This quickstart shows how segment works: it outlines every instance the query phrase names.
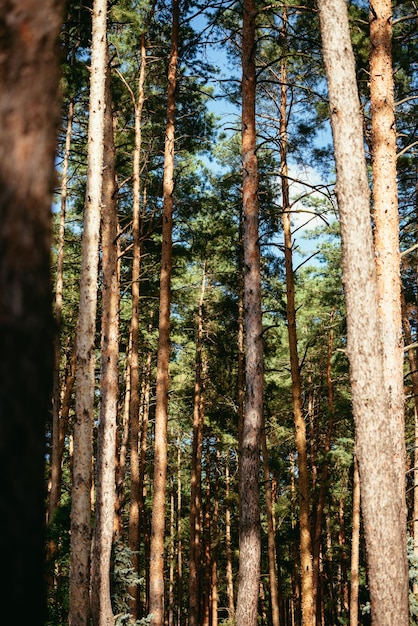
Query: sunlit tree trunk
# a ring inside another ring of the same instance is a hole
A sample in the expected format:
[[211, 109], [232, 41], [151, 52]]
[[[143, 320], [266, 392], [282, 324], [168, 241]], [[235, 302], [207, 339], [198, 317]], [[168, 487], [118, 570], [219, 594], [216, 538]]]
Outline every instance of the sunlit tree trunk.
[[92, 479], [92, 432], [94, 409], [95, 369], [95, 334], [100, 221], [104, 145], [103, 140], [107, 41], [106, 42], [107, 0], [94, 0], [93, 13], [88, 139], [87, 170], [87, 183], [85, 201], [80, 282], [80, 298], [76, 345], [76, 417], [74, 425], [74, 443], [72, 489], [70, 580], [70, 603], [69, 620], [70, 626], [87, 626], [90, 616], [90, 600], [89, 596], [90, 578], [91, 495]]
[[[312, 626], [315, 622], [315, 614], [313, 602], [313, 571], [310, 523], [309, 483], [307, 455], [306, 428], [302, 408], [302, 387], [298, 351], [296, 323], [295, 288], [292, 261], [292, 247], [291, 224], [287, 156], [287, 76], [286, 57], [282, 62], [281, 73], [280, 148], [283, 214], [283, 225], [285, 252], [286, 290], [287, 299], [286, 308], [292, 386], [292, 392], [298, 472], [300, 541], [302, 610], [302, 626]], [[283, 36], [286, 41], [286, 31]]]
[[398, 515], [402, 525], [406, 545], [406, 518], [407, 514], [405, 500], [405, 481], [406, 461], [405, 438], [403, 367], [404, 362], [402, 328], [398, 201], [397, 188], [397, 155], [392, 54], [392, 11], [391, 0], [370, 0], [370, 88], [372, 169], [373, 189], [372, 193], [374, 228], [375, 260], [377, 273], [379, 318], [383, 347], [383, 373], [389, 401], [390, 423], [395, 454], [393, 462], [397, 469], [394, 476], [398, 483]]
[[346, 3], [342, 0], [320, 0], [319, 7], [324, 58], [328, 84], [337, 176], [337, 196], [340, 214], [343, 261], [343, 277], [347, 309], [347, 353], [349, 358], [353, 408], [356, 430], [356, 450], [359, 466], [363, 515], [368, 561], [368, 575], [373, 625], [380, 626], [396, 623], [403, 626], [409, 624], [408, 590], [409, 586], [405, 536], [405, 492], [400, 488], [399, 471], [399, 446], [394, 442], [393, 433], [399, 424], [393, 417], [385, 384], [383, 350], [378, 311], [378, 289], [370, 218], [369, 193], [363, 139], [363, 123], [357, 89], [354, 57], [351, 45]]
[[0, 434], [0, 511], [2, 528], [0, 546], [4, 566], [0, 575], [0, 596], [3, 607], [9, 607], [15, 621], [41, 626], [45, 619], [44, 559], [44, 530], [45, 427], [50, 408], [53, 367], [53, 343], [52, 296], [50, 286], [51, 210], [54, 181], [54, 158], [59, 117], [58, 96], [58, 52], [57, 39], [62, 21], [62, 2], [46, 0], [38, 3], [1, 2], [0, 13], [1, 32], [0, 80]]
[[131, 335], [130, 333], [128, 344], [126, 348], [125, 357], [124, 385], [125, 395], [123, 405], [120, 439], [117, 443], [115, 452], [117, 469], [116, 478], [116, 494], [115, 517], [115, 538], [118, 539], [122, 537], [124, 533], [122, 515], [125, 497], [124, 491], [125, 485], [126, 467], [127, 455], [129, 440], [129, 415], [130, 393], [130, 362], [131, 340]]
[[178, 55], [179, 19], [179, 0], [173, 0], [172, 38], [168, 74], [167, 116], [164, 161], [162, 233], [162, 252], [160, 282], [159, 326], [156, 392], [154, 464], [154, 492], [152, 512], [151, 535], [149, 608], [152, 626], [162, 626], [164, 621], [164, 541], [165, 519], [165, 494], [167, 467], [167, 430], [168, 408], [170, 340], [170, 316], [172, 257], [172, 224], [174, 177], [174, 153], [175, 131], [176, 95]]
[[111, 551], [114, 526], [116, 432], [119, 394], [118, 373], [119, 349], [119, 294], [118, 249], [117, 183], [115, 169], [115, 154], [110, 67], [107, 72], [105, 109], [103, 179], [101, 228], [102, 258], [102, 314], [101, 347], [100, 408], [97, 443], [96, 490], [95, 518], [92, 553], [91, 580], [91, 604], [93, 623], [97, 626], [110, 626], [114, 624], [114, 617], [111, 602], [110, 571], [111, 565]]
[[261, 435], [263, 420], [263, 356], [261, 300], [260, 254], [258, 227], [258, 169], [256, 151], [255, 105], [256, 84], [255, 49], [256, 9], [254, 0], [245, 0], [243, 8], [242, 51], [242, 140], [243, 186], [244, 252], [244, 299], [246, 342], [246, 392], [245, 411], [241, 447], [239, 487], [240, 502], [239, 577], [236, 616], [236, 622], [242, 626], [253, 626], [257, 623], [258, 601], [260, 578], [260, 557], [261, 553], [260, 534], [259, 478]]
[[[130, 363], [130, 405], [129, 409], [130, 425], [130, 462], [131, 478], [129, 522], [128, 544], [132, 554], [132, 567], [136, 573], [139, 568], [140, 511], [141, 490], [140, 483], [140, 461], [139, 457], [140, 437], [140, 375], [139, 352], [139, 319], [141, 251], [140, 238], [140, 162], [142, 138], [142, 115], [144, 100], [144, 90], [146, 70], [146, 59], [145, 34], [141, 36], [141, 64], [138, 82], [138, 99], [130, 89], [134, 109], [135, 131], [135, 140], [133, 162], [133, 223], [132, 227], [133, 241], [132, 286], [131, 346]], [[134, 620], [138, 618], [139, 589], [136, 585], [129, 592], [131, 597], [130, 604], [131, 615]]]

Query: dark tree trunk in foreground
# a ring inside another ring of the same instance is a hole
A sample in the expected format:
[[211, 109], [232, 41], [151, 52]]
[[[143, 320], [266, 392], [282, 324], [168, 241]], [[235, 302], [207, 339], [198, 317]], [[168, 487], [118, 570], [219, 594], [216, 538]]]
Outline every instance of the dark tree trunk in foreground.
[[44, 565], [44, 495], [45, 426], [49, 415], [53, 365], [53, 330], [50, 268], [52, 191], [54, 183], [54, 159], [58, 118], [58, 58], [57, 36], [61, 25], [62, 2], [51, 0], [35, 3], [20, 1], [2, 4], [0, 10], [1, 37], [0, 74], [0, 502], [2, 572], [0, 576], [0, 598], [3, 607], [9, 607], [16, 624], [44, 625], [45, 614]]
[[357, 90], [354, 56], [351, 45], [346, 3], [342, 0], [320, 0], [319, 5], [324, 58], [328, 83], [332, 126], [337, 174], [337, 194], [341, 225], [344, 285], [347, 309], [347, 353], [349, 358], [353, 408], [356, 430], [356, 451], [359, 465], [362, 507], [368, 560], [368, 575], [373, 626], [408, 625], [409, 621], [408, 592], [408, 574], [405, 539], [405, 493], [399, 489], [398, 465], [393, 462], [399, 450], [393, 441], [394, 423], [385, 386], [382, 339], [380, 333], [378, 306], [378, 291], [370, 216], [369, 193], [363, 142], [363, 122]]
[[154, 473], [154, 492], [151, 527], [149, 609], [152, 626], [161, 626], [164, 622], [164, 544], [165, 522], [165, 499], [167, 464], [167, 435], [170, 345], [170, 317], [172, 261], [172, 223], [174, 180], [174, 155], [177, 71], [178, 59], [179, 12], [179, 0], [173, 0], [172, 35], [168, 74], [167, 113], [164, 164], [162, 232], [162, 251], [160, 283], [159, 325], [157, 366], [155, 424]]
[[246, 401], [241, 446], [239, 487], [240, 503], [239, 575], [236, 617], [236, 623], [242, 626], [255, 626], [257, 622], [257, 615], [260, 575], [260, 529], [259, 480], [261, 433], [263, 422], [263, 357], [261, 301], [260, 256], [258, 224], [258, 169], [256, 152], [255, 103], [256, 84], [255, 55], [255, 41], [256, 9], [254, 0], [245, 0], [243, 14], [242, 47], [242, 140], [243, 186], [244, 250], [244, 294], [246, 345]]

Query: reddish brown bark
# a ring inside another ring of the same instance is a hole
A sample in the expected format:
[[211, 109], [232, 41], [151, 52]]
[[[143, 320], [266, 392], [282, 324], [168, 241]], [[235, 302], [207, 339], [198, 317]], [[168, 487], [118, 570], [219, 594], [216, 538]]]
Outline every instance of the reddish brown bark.
[[110, 573], [111, 567], [111, 553], [114, 524], [115, 482], [115, 466], [114, 462], [119, 393], [118, 375], [119, 349], [119, 296], [118, 249], [117, 183], [115, 167], [114, 125], [113, 120], [111, 85], [111, 71], [108, 67], [106, 80], [105, 107], [103, 179], [101, 225], [102, 271], [103, 281], [102, 288], [100, 410], [98, 429], [96, 463], [96, 489], [95, 520], [92, 553], [91, 574], [91, 607], [94, 626], [112, 626], [115, 622], [111, 601]]
[[[142, 138], [142, 113], [144, 101], [144, 93], [146, 62], [145, 34], [141, 38], [141, 65], [138, 83], [138, 97], [137, 101], [131, 91], [135, 118], [135, 141], [133, 165], [133, 222], [132, 226], [133, 242], [132, 287], [131, 342], [130, 367], [130, 401], [129, 408], [130, 430], [130, 462], [131, 478], [130, 499], [128, 544], [132, 554], [132, 568], [138, 573], [139, 561], [140, 519], [140, 503], [141, 497], [139, 448], [140, 444], [140, 375], [139, 352], [139, 318], [141, 247], [140, 242], [140, 158]], [[139, 590], [137, 586], [129, 590], [131, 598], [130, 603], [130, 610], [133, 621], [138, 618], [139, 598]]]
[[392, 53], [392, 0], [371, 0], [370, 5], [370, 90], [372, 171], [373, 185], [372, 192], [374, 227], [374, 241], [378, 291], [378, 310], [383, 349], [383, 374], [388, 397], [390, 417], [389, 421], [394, 448], [393, 463], [396, 467], [395, 478], [398, 482], [397, 489], [399, 496], [397, 500], [398, 514], [404, 530], [404, 541], [406, 545], [406, 519], [407, 513], [405, 501], [405, 477], [406, 466], [403, 367], [404, 361], [401, 310], [401, 294], [398, 205], [397, 186], [397, 156]]
[[190, 548], [189, 571], [189, 616], [190, 626], [197, 626], [199, 622], [199, 606], [200, 602], [199, 585], [199, 574], [201, 558], [201, 499], [202, 448], [203, 442], [204, 408], [203, 399], [202, 360], [203, 324], [203, 306], [206, 284], [205, 263], [202, 272], [202, 281], [198, 308], [195, 367], [194, 409], [193, 416], [193, 434], [191, 468], [190, 495]]
[[313, 588], [313, 575], [312, 550], [310, 528], [310, 512], [309, 481], [307, 455], [306, 428], [302, 408], [302, 387], [298, 351], [296, 321], [295, 288], [293, 269], [291, 225], [287, 159], [287, 74], [286, 59], [283, 59], [281, 70], [280, 149], [282, 190], [284, 244], [285, 250], [286, 294], [286, 308], [292, 387], [292, 395], [295, 430], [295, 438], [297, 454], [299, 498], [300, 549], [301, 565], [302, 621], [302, 626], [310, 626], [315, 623]]
[[154, 493], [152, 510], [149, 597], [149, 610], [152, 616], [151, 621], [152, 626], [162, 626], [164, 622], [164, 542], [165, 520], [165, 496], [167, 465], [167, 430], [168, 408], [170, 343], [170, 315], [172, 260], [172, 223], [174, 180], [174, 154], [177, 74], [179, 23], [179, 0], [173, 0], [172, 36], [168, 75], [167, 114], [164, 165], [162, 233], [162, 251], [160, 281], [159, 327], [157, 365], [154, 458]]
[[2, 528], [0, 543], [2, 557], [7, 564], [0, 575], [0, 594], [2, 605], [18, 612], [16, 620], [42, 626], [45, 616], [44, 563], [44, 502], [45, 426], [50, 407], [53, 360], [52, 343], [53, 339], [52, 298], [50, 282], [51, 212], [57, 125], [59, 117], [58, 96], [58, 58], [57, 38], [61, 24], [63, 2], [56, 0], [45, 0], [41, 2], [3, 2], [0, 8], [1, 40], [0, 72], [0, 406], [0, 513]]

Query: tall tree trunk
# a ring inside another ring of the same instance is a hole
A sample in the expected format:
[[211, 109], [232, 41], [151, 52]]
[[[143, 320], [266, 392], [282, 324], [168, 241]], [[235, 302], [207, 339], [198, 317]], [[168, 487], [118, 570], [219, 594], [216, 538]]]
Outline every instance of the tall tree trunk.
[[190, 549], [189, 572], [189, 620], [190, 626], [197, 626], [199, 622], [199, 605], [200, 601], [199, 586], [199, 574], [201, 558], [201, 485], [203, 430], [204, 415], [202, 381], [202, 353], [203, 331], [203, 307], [206, 284], [205, 262], [202, 271], [202, 281], [198, 307], [195, 368], [194, 406], [193, 419], [193, 433], [190, 488]]
[[119, 393], [118, 376], [119, 346], [119, 296], [118, 245], [117, 186], [115, 166], [114, 126], [113, 121], [111, 83], [111, 72], [109, 67], [107, 71], [105, 108], [103, 180], [101, 231], [102, 251], [102, 273], [103, 277], [102, 298], [100, 409], [97, 446], [96, 493], [95, 519], [92, 554], [91, 581], [91, 604], [93, 623], [97, 626], [110, 626], [114, 624], [114, 617], [111, 603], [110, 572], [112, 541], [114, 526], [115, 482], [115, 463], [116, 433]]
[[0, 378], [0, 507], [2, 530], [0, 544], [2, 557], [7, 564], [0, 576], [0, 595], [3, 607], [14, 607], [17, 622], [41, 626], [45, 618], [44, 560], [44, 521], [45, 426], [50, 407], [53, 366], [53, 343], [52, 296], [50, 286], [51, 209], [54, 180], [54, 157], [59, 116], [58, 97], [58, 53], [57, 40], [62, 18], [62, 1], [45, 0], [37, 4], [20, 2], [2, 3], [0, 10], [2, 49], [0, 60]]
[[67, 202], [68, 171], [74, 110], [74, 101], [71, 97], [69, 103], [65, 145], [61, 178], [61, 205], [56, 272], [55, 311], [56, 330], [54, 344], [54, 367], [52, 401], [52, 442], [50, 476], [50, 489], [48, 503], [48, 521], [51, 522], [60, 499], [61, 481], [61, 460], [59, 453], [61, 388], [60, 381], [61, 351], [61, 336], [63, 289], [63, 270], [65, 226]]
[[123, 405], [123, 413], [121, 426], [120, 443], [117, 441], [115, 453], [117, 458], [116, 463], [117, 467], [116, 482], [116, 496], [115, 521], [115, 538], [117, 539], [123, 536], [123, 525], [122, 514], [125, 496], [124, 489], [125, 485], [126, 463], [129, 439], [129, 429], [130, 423], [129, 416], [130, 394], [130, 364], [131, 342], [131, 332], [125, 354], [125, 364], [124, 381], [125, 395]]
[[378, 290], [378, 309], [383, 348], [383, 372], [389, 403], [391, 435], [395, 454], [392, 462], [396, 468], [394, 478], [399, 481], [397, 488], [399, 497], [396, 503], [404, 534], [403, 540], [406, 546], [406, 520], [407, 514], [405, 498], [400, 495], [405, 493], [405, 476], [406, 466], [403, 369], [404, 363], [402, 328], [398, 203], [397, 188], [397, 155], [392, 54], [392, 13], [391, 0], [370, 0], [370, 93], [371, 115], [371, 140], [373, 191], [372, 196], [373, 206], [375, 256]]
[[[140, 502], [141, 498], [139, 449], [140, 433], [140, 377], [139, 354], [139, 318], [141, 250], [140, 239], [140, 161], [142, 137], [142, 113], [144, 101], [144, 92], [146, 64], [145, 34], [141, 35], [141, 64], [138, 82], [138, 101], [131, 90], [134, 109], [135, 127], [135, 142], [133, 164], [133, 227], [132, 303], [131, 330], [132, 342], [130, 364], [130, 458], [131, 480], [128, 541], [132, 556], [132, 566], [134, 571], [138, 573], [139, 565], [140, 513]], [[138, 618], [139, 598], [139, 589], [137, 585], [129, 590], [131, 598], [130, 603], [130, 610], [133, 621]]]
[[230, 491], [229, 490], [230, 481], [229, 466], [229, 455], [226, 460], [225, 479], [225, 500], [226, 504], [225, 519], [225, 532], [226, 554], [226, 576], [227, 584], [228, 606], [228, 620], [233, 621], [235, 616], [234, 597], [233, 575], [232, 562], [231, 535], [231, 510], [229, 500]]
[[353, 491], [352, 516], [352, 529], [351, 552], [351, 578], [350, 601], [350, 626], [358, 626], [359, 608], [359, 557], [360, 535], [360, 482], [357, 458], [354, 456]]
[[334, 311], [332, 311], [330, 318], [330, 332], [328, 346], [327, 367], [326, 371], [327, 379], [329, 419], [325, 442], [323, 451], [325, 459], [322, 470], [321, 477], [314, 529], [313, 548], [313, 589], [314, 599], [313, 604], [316, 611], [319, 609], [317, 599], [319, 579], [321, 540], [323, 516], [328, 481], [329, 469], [329, 463], [328, 456], [331, 449], [331, 443], [334, 420], [334, 397], [331, 368], [333, 348], [333, 340], [334, 334], [333, 329]]
[[170, 540], [169, 563], [169, 593], [168, 616], [168, 626], [174, 626], [174, 581], [175, 559], [175, 516], [174, 493], [174, 481], [171, 485], [170, 502]]
[[214, 505], [212, 523], [212, 538], [211, 561], [211, 617], [210, 622], [211, 626], [218, 626], [218, 602], [219, 598], [218, 593], [218, 556], [219, 534], [218, 522], [219, 514], [219, 473], [217, 469], [220, 461], [219, 444], [217, 439], [216, 446], [216, 461], [214, 469], [215, 473]]
[[363, 123], [357, 90], [354, 57], [351, 45], [346, 3], [342, 0], [320, 0], [319, 7], [324, 58], [328, 83], [337, 175], [337, 194], [341, 224], [343, 263], [343, 277], [347, 308], [347, 352], [349, 360], [353, 407], [356, 429], [356, 452], [358, 459], [361, 485], [363, 514], [368, 561], [368, 573], [373, 625], [380, 626], [396, 623], [405, 626], [409, 623], [408, 590], [408, 572], [405, 536], [405, 493], [400, 490], [397, 459], [400, 450], [393, 442], [393, 432], [397, 425], [390, 410], [385, 384], [382, 340], [380, 335], [377, 282], [369, 208], [369, 192], [363, 141]]
[[270, 589], [272, 620], [272, 626], [279, 626], [279, 607], [278, 588], [276, 572], [275, 537], [273, 510], [273, 502], [270, 473], [269, 469], [267, 443], [266, 432], [264, 427], [262, 435], [262, 444], [263, 468], [265, 491], [268, 540], [269, 585]]
[[178, 449], [177, 464], [177, 582], [178, 580], [177, 589], [177, 601], [178, 605], [177, 610], [177, 626], [181, 626], [182, 622], [182, 612], [183, 578], [183, 566], [182, 562], [183, 558], [182, 549], [182, 530], [181, 523], [182, 501], [182, 495], [181, 490], [182, 486], [181, 475], [181, 458], [180, 437], [179, 435], [177, 449]]
[[100, 210], [102, 198], [103, 144], [105, 89], [107, 45], [106, 36], [107, 12], [107, 0], [94, 0], [93, 15], [87, 165], [87, 183], [85, 203], [80, 284], [80, 298], [76, 345], [76, 417], [74, 425], [74, 444], [72, 490], [70, 580], [70, 601], [69, 620], [70, 626], [87, 626], [90, 616], [89, 584], [90, 580], [91, 489], [92, 483], [92, 430], [94, 410], [95, 368], [95, 333], [99, 250]]
[[206, 488], [204, 512], [204, 551], [203, 555], [204, 575], [204, 586], [202, 596], [201, 619], [201, 626], [209, 626], [211, 613], [210, 611], [211, 603], [211, 555], [212, 533], [211, 506], [212, 497], [211, 490], [211, 483], [212, 469], [210, 443], [209, 437], [207, 438], [206, 461], [205, 473], [206, 475]]
[[[286, 59], [283, 58], [281, 70], [280, 148], [282, 191], [284, 243], [285, 248], [286, 293], [287, 297], [286, 309], [289, 347], [292, 385], [292, 394], [298, 469], [300, 542], [302, 609], [302, 626], [311, 626], [315, 624], [315, 617], [313, 591], [313, 572], [310, 524], [309, 483], [307, 455], [306, 428], [302, 408], [302, 388], [298, 352], [296, 321], [295, 290], [294, 277], [292, 263], [292, 244], [287, 159], [287, 76]], [[284, 30], [283, 36], [285, 43], [287, 35]], [[286, 24], [287, 16], [283, 22]]]
[[240, 456], [242, 448], [242, 441], [244, 417], [245, 397], [245, 366], [244, 343], [244, 255], [243, 232], [243, 215], [241, 208], [239, 219], [239, 248], [238, 271], [238, 319], [237, 348], [238, 352], [237, 357], [237, 397], [238, 439], [238, 454], [239, 458], [238, 475], [238, 481], [240, 481], [240, 475], [241, 467]]
[[242, 140], [243, 186], [244, 248], [244, 294], [246, 345], [246, 399], [241, 448], [239, 489], [240, 501], [240, 539], [239, 582], [236, 615], [236, 622], [242, 626], [254, 626], [257, 622], [257, 615], [260, 575], [260, 558], [261, 554], [260, 533], [259, 478], [261, 434], [263, 422], [263, 359], [261, 295], [260, 257], [258, 226], [258, 170], [256, 150], [255, 101], [256, 87], [255, 50], [256, 8], [254, 0], [244, 0], [242, 38]]
[[162, 252], [160, 282], [159, 326], [156, 391], [154, 464], [154, 492], [152, 512], [151, 537], [149, 609], [152, 616], [151, 621], [152, 626], [162, 626], [164, 621], [164, 540], [165, 518], [165, 493], [167, 466], [167, 429], [168, 407], [170, 342], [170, 316], [172, 257], [172, 224], [174, 177], [174, 161], [176, 94], [178, 54], [179, 18], [179, 0], [173, 0], [172, 36], [168, 75], [167, 114], [164, 162], [162, 236]]

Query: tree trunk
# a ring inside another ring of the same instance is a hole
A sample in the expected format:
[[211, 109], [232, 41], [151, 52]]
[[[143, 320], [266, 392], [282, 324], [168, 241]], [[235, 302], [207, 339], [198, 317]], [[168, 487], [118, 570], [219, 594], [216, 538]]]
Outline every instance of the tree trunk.
[[[292, 244], [287, 159], [287, 76], [286, 59], [283, 58], [281, 70], [280, 148], [282, 191], [284, 244], [285, 248], [286, 293], [287, 297], [286, 309], [292, 385], [292, 394], [298, 469], [300, 541], [301, 574], [302, 612], [302, 626], [311, 626], [315, 624], [315, 614], [313, 602], [313, 573], [310, 525], [309, 482], [307, 455], [306, 428], [302, 408], [302, 388], [298, 352], [296, 321], [295, 290], [292, 262]], [[283, 35], [286, 41], [286, 31]]]
[[265, 427], [262, 434], [262, 444], [263, 466], [266, 506], [268, 541], [269, 584], [270, 588], [271, 607], [272, 615], [272, 626], [279, 626], [279, 607], [278, 588], [276, 572], [275, 537], [272, 490], [271, 487], [266, 434]]
[[61, 459], [59, 455], [60, 420], [60, 403], [61, 387], [60, 382], [61, 348], [62, 305], [63, 293], [63, 269], [65, 225], [67, 202], [68, 170], [71, 143], [72, 127], [74, 111], [74, 101], [71, 97], [69, 104], [64, 154], [61, 178], [61, 208], [59, 229], [56, 274], [55, 313], [56, 330], [54, 344], [54, 367], [52, 401], [52, 442], [50, 476], [50, 490], [48, 504], [48, 521], [51, 522], [60, 499], [61, 479]]
[[256, 626], [260, 577], [260, 558], [261, 552], [260, 533], [259, 477], [261, 433], [263, 422], [263, 359], [261, 295], [260, 257], [258, 226], [258, 171], [256, 151], [255, 100], [256, 89], [255, 50], [256, 9], [254, 0], [244, 0], [242, 38], [242, 140], [243, 186], [244, 250], [244, 294], [246, 345], [246, 397], [241, 449], [239, 489], [240, 501], [240, 539], [239, 582], [236, 615], [236, 621], [241, 626]]
[[210, 626], [218, 626], [218, 556], [219, 534], [218, 522], [219, 514], [219, 473], [217, 469], [220, 461], [219, 444], [217, 439], [216, 446], [216, 451], [215, 478], [214, 503], [212, 523], [212, 539], [211, 562], [211, 615]]
[[360, 533], [360, 483], [357, 459], [354, 455], [353, 493], [352, 516], [352, 529], [351, 552], [351, 578], [350, 601], [350, 626], [358, 626], [359, 608], [359, 555]]
[[349, 358], [353, 408], [356, 428], [356, 453], [358, 458], [362, 496], [362, 505], [368, 561], [368, 573], [373, 625], [380, 626], [396, 623], [405, 626], [409, 623], [408, 590], [408, 572], [405, 535], [405, 492], [401, 493], [398, 473], [400, 465], [395, 462], [400, 450], [393, 442], [394, 422], [385, 387], [383, 353], [379, 322], [377, 282], [369, 207], [369, 192], [363, 141], [363, 122], [357, 90], [354, 57], [351, 45], [346, 3], [342, 0], [320, 0], [319, 6], [324, 58], [328, 83], [337, 175], [337, 194], [341, 224], [343, 263], [343, 277], [347, 308], [347, 353]]
[[89, 585], [90, 579], [91, 492], [92, 482], [92, 431], [94, 411], [95, 367], [95, 336], [99, 248], [100, 214], [102, 194], [104, 109], [107, 47], [106, 37], [107, 11], [107, 0], [95, 0], [93, 7], [93, 19], [89, 113], [87, 169], [87, 183], [84, 216], [84, 227], [82, 241], [82, 254], [80, 284], [80, 298], [76, 345], [76, 417], [74, 425], [74, 440], [71, 527], [70, 600], [69, 620], [70, 626], [87, 626], [90, 615]]
[[191, 468], [190, 494], [190, 549], [189, 572], [189, 620], [190, 626], [197, 626], [199, 622], [199, 604], [200, 600], [199, 587], [199, 574], [201, 558], [201, 485], [203, 430], [204, 416], [202, 380], [202, 353], [203, 331], [203, 306], [206, 284], [205, 263], [202, 272], [202, 281], [198, 308], [195, 369], [194, 407], [193, 420], [193, 434]]
[[174, 626], [174, 580], [175, 558], [175, 516], [174, 493], [174, 481], [171, 485], [170, 502], [170, 535], [169, 568], [169, 594], [168, 617], [168, 626]]
[[18, 623], [44, 624], [45, 614], [44, 562], [44, 522], [45, 426], [50, 407], [53, 367], [53, 340], [52, 297], [50, 284], [51, 216], [52, 193], [54, 184], [54, 158], [59, 117], [58, 96], [58, 52], [57, 39], [62, 19], [62, 2], [45, 0], [35, 4], [22, 2], [2, 3], [0, 10], [1, 35], [0, 80], [0, 411], [0, 507], [2, 530], [0, 544], [2, 557], [7, 564], [0, 575], [0, 595], [3, 607], [13, 607]]
[[212, 499], [211, 490], [211, 479], [212, 469], [210, 443], [209, 436], [207, 440], [205, 475], [206, 473], [206, 488], [204, 514], [204, 552], [203, 556], [204, 574], [204, 584], [202, 596], [201, 617], [201, 626], [209, 626], [211, 614], [210, 610], [211, 606], [211, 556], [212, 534], [211, 503]]
[[131, 332], [125, 354], [125, 364], [124, 381], [125, 395], [123, 405], [123, 412], [121, 428], [120, 443], [117, 440], [116, 451], [115, 449], [117, 470], [116, 481], [116, 495], [115, 518], [115, 538], [117, 539], [122, 537], [124, 533], [122, 515], [124, 504], [125, 495], [124, 490], [125, 485], [126, 465], [127, 454], [129, 439], [129, 429], [130, 423], [129, 416], [130, 394], [130, 364], [131, 342]]
[[154, 466], [154, 492], [152, 512], [151, 537], [149, 609], [152, 616], [151, 621], [152, 626], [162, 626], [164, 622], [164, 540], [165, 518], [165, 495], [167, 464], [167, 430], [168, 408], [170, 340], [170, 316], [172, 257], [172, 224], [174, 177], [174, 153], [175, 131], [176, 95], [178, 55], [179, 17], [179, 0], [173, 0], [172, 36], [168, 75], [167, 116], [164, 161], [162, 236], [162, 252], [160, 282], [159, 328], [157, 363]]
[[405, 476], [406, 466], [403, 371], [404, 361], [402, 329], [398, 202], [397, 189], [397, 156], [392, 53], [392, 15], [391, 0], [370, 0], [370, 59], [371, 147], [372, 157], [374, 240], [378, 290], [378, 309], [383, 348], [383, 372], [389, 402], [390, 422], [395, 455], [392, 462], [397, 468], [393, 477], [399, 481], [398, 488], [399, 498], [397, 504], [399, 518], [402, 524], [406, 545], [406, 504], [401, 495], [405, 493]]
[[[133, 227], [132, 301], [131, 333], [132, 341], [130, 367], [130, 458], [131, 480], [129, 522], [128, 544], [132, 554], [132, 566], [134, 571], [138, 573], [139, 565], [140, 513], [140, 502], [141, 498], [139, 449], [140, 433], [140, 378], [139, 355], [139, 318], [141, 250], [140, 239], [140, 158], [142, 138], [142, 112], [145, 99], [144, 93], [146, 62], [145, 34], [141, 38], [141, 65], [138, 83], [138, 101], [131, 92], [134, 107], [135, 127], [135, 142], [133, 164]], [[137, 585], [129, 590], [130, 596], [130, 612], [133, 620], [138, 619], [139, 597], [139, 590]]]
[[118, 375], [119, 347], [119, 298], [118, 247], [117, 185], [115, 167], [115, 155], [111, 84], [111, 72], [109, 67], [107, 71], [105, 108], [103, 180], [101, 232], [102, 248], [102, 273], [103, 277], [102, 298], [102, 319], [101, 342], [100, 415], [98, 428], [96, 482], [96, 499], [91, 576], [91, 604], [93, 623], [97, 626], [112, 626], [114, 622], [111, 600], [110, 577], [111, 551], [114, 526], [115, 482], [115, 457], [117, 418], [119, 394]]
[[182, 609], [183, 575], [183, 566], [182, 561], [183, 557], [182, 552], [182, 530], [181, 523], [182, 501], [182, 496], [181, 489], [182, 485], [181, 476], [181, 459], [180, 436], [178, 442], [177, 471], [177, 579], [178, 583], [177, 588], [177, 600], [178, 604], [177, 611], [177, 626], [181, 626], [182, 622]]
[[227, 457], [225, 475], [225, 500], [226, 504], [225, 519], [225, 532], [226, 554], [226, 576], [227, 584], [228, 606], [228, 620], [233, 621], [235, 616], [234, 599], [233, 573], [232, 564], [231, 535], [231, 512], [229, 500], [229, 486], [230, 482], [229, 469], [229, 457]]
[[330, 318], [330, 332], [328, 345], [327, 368], [327, 381], [328, 399], [329, 419], [325, 442], [323, 451], [325, 459], [322, 470], [321, 477], [314, 529], [313, 550], [313, 591], [314, 599], [313, 604], [316, 611], [318, 610], [317, 596], [318, 592], [320, 561], [321, 539], [323, 515], [328, 481], [329, 469], [329, 463], [328, 456], [331, 449], [331, 443], [334, 420], [334, 397], [332, 380], [331, 363], [333, 348], [333, 329], [334, 311], [332, 311]]

